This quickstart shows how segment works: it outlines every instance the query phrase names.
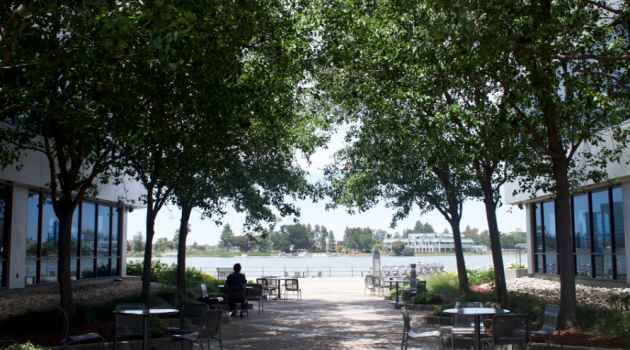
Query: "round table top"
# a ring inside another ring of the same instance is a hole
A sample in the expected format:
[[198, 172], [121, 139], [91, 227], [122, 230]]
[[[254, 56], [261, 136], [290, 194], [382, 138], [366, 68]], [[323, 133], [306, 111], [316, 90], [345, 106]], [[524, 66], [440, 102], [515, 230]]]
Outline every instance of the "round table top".
[[506, 309], [487, 308], [485, 307], [481, 308], [475, 307], [467, 308], [456, 308], [446, 309], [442, 312], [446, 314], [470, 315], [490, 315], [510, 313], [510, 311]]
[[159, 308], [156, 308], [152, 309], [148, 309], [144, 310], [140, 309], [130, 309], [118, 311], [115, 311], [115, 313], [123, 314], [140, 315], [153, 315], [164, 314], [177, 313], [180, 311], [177, 309]]

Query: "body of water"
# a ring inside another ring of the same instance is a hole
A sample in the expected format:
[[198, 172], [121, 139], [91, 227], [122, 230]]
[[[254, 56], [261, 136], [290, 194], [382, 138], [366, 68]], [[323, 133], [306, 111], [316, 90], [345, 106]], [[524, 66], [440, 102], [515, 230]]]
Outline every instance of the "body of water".
[[[264, 276], [294, 276], [299, 273], [301, 277], [360, 277], [365, 275], [373, 265], [371, 256], [352, 257], [348, 256], [339, 257], [190, 257], [186, 258], [187, 266], [196, 268], [214, 275], [218, 274], [217, 268], [224, 268], [230, 270], [235, 263], [241, 263], [244, 272], [249, 279]], [[408, 266], [413, 263], [418, 264], [444, 264], [444, 271], [456, 271], [456, 262], [454, 254], [446, 256], [423, 256], [405, 257], [381, 256], [381, 266]], [[466, 266], [470, 268], [487, 267], [493, 265], [491, 255], [465, 255]], [[519, 255], [503, 254], [504, 264], [519, 261]], [[177, 257], [162, 257], [153, 259], [169, 264], [177, 262]], [[128, 258], [127, 261], [142, 261], [142, 258]], [[521, 257], [523, 263], [527, 263], [525, 253]]]

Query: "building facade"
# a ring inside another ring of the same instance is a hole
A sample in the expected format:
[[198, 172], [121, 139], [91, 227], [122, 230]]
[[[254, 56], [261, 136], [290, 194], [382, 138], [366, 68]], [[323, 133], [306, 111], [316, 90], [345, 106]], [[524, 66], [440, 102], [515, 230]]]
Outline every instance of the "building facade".
[[[405, 243], [405, 246], [414, 249], [414, 252], [454, 252], [454, 242], [452, 233], [409, 233], [407, 238], [395, 239], [384, 239], [383, 244], [391, 250], [392, 243], [396, 241], [401, 241]], [[473, 240], [462, 235], [462, 246], [464, 251], [475, 251], [479, 248], [475, 246]]]
[[[50, 173], [46, 157], [36, 152], [32, 152], [20, 160], [21, 170], [16, 170], [15, 166], [9, 166], [0, 172], [0, 290], [19, 289], [57, 283], [58, 269], [58, 222], [52, 206], [50, 192], [46, 184], [50, 182]], [[126, 203], [125, 199], [130, 198], [138, 199], [145, 192], [143, 187], [137, 182], [123, 179], [119, 185], [109, 184], [100, 184], [97, 197], [84, 200], [76, 209], [72, 225], [72, 236], [71, 273], [74, 280], [113, 278], [124, 274], [127, 239], [126, 228], [127, 214], [133, 207]]]
[[[596, 284], [621, 283], [630, 284], [627, 272], [629, 257], [625, 250], [630, 243], [630, 170], [628, 150], [625, 155], [618, 163], [609, 163], [606, 168], [610, 180], [602, 183], [585, 182], [577, 189], [573, 191], [571, 198], [573, 253], [576, 279], [583, 283]], [[518, 206], [526, 211], [526, 218], [529, 273], [542, 277], [555, 278], [559, 277], [557, 233], [555, 210], [556, 206], [554, 194], [533, 193], [521, 192], [516, 183], [506, 184], [505, 192], [506, 202]]]

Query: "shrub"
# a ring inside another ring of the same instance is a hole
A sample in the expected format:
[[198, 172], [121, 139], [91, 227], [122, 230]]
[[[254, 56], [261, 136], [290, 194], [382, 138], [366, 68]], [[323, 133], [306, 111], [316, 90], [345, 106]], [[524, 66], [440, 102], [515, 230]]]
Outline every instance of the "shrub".
[[[168, 264], [159, 262], [161, 260], [152, 261], [151, 268], [151, 281], [161, 283], [167, 285], [175, 286], [177, 279], [177, 265], [173, 263], [169, 266]], [[185, 272], [186, 288], [198, 288], [201, 283], [205, 283], [209, 290], [210, 291], [217, 291], [220, 283], [215, 279], [213, 275], [191, 267], [187, 267]], [[142, 261], [137, 261], [127, 263], [127, 275], [142, 276], [143, 266]]]
[[444, 273], [440, 275], [435, 275], [427, 279], [427, 290], [432, 293], [439, 294], [444, 298], [454, 298], [460, 295], [459, 290], [459, 285], [458, 278], [455, 274], [449, 273]]
[[412, 304], [438, 304], [443, 302], [443, 298], [441, 295], [427, 292], [419, 294], [418, 294], [410, 298], [409, 302]]
[[414, 249], [409, 247], [405, 247], [402, 252], [401, 254], [404, 256], [415, 256]]
[[28, 342], [23, 344], [21, 343], [17, 343], [4, 347], [0, 347], [0, 349], [7, 350], [45, 350], [48, 348], [37, 345], [32, 344], [29, 340]]
[[512, 262], [504, 266], [506, 267], [503, 268], [508, 269], [516, 269], [527, 268], [527, 264], [523, 263], [519, 263], [515, 261]]
[[473, 285], [477, 285], [483, 283], [491, 283], [491, 289], [494, 289], [494, 267], [489, 267], [487, 268], [466, 269], [467, 276], [470, 284]]
[[451, 303], [450, 304], [444, 305], [439, 305], [434, 309], [433, 314], [434, 315], [436, 316], [443, 315], [443, 311], [446, 309], [453, 308], [455, 304]]

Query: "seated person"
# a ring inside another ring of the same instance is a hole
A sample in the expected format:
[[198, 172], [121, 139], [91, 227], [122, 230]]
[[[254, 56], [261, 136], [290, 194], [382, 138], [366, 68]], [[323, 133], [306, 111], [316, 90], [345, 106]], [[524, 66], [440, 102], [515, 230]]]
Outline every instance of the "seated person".
[[[247, 281], [245, 275], [240, 273], [242, 268], [240, 263], [236, 263], [233, 268], [234, 272], [228, 276], [225, 283], [225, 287], [230, 314], [232, 317], [236, 316], [236, 304], [240, 298], [244, 309], [245, 307], [245, 302], [244, 289], [246, 285]], [[243, 288], [241, 295], [236, 295], [231, 297], [229, 289], [234, 287]], [[241, 317], [243, 317], [243, 313], [241, 311]]]

